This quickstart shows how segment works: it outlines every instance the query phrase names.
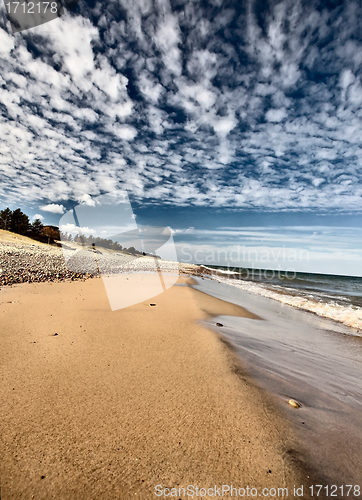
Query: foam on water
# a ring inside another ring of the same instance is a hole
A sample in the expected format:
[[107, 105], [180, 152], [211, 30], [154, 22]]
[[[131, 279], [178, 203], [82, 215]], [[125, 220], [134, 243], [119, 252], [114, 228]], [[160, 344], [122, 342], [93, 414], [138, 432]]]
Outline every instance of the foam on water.
[[[229, 275], [233, 275], [236, 273], [233, 271], [226, 270], [220, 269], [219, 268], [217, 272], [222, 274]], [[210, 268], [204, 265], [200, 265], [200, 267], [209, 271], [214, 272], [215, 272], [215, 270], [214, 268]]]
[[313, 294], [304, 297], [301, 290], [299, 295], [295, 295], [296, 289], [293, 294], [288, 293], [288, 290], [279, 286], [277, 290], [271, 289], [258, 283], [236, 279], [229, 279], [219, 275], [221, 271], [218, 270], [218, 276], [212, 275], [208, 277], [246, 291], [266, 297], [271, 298], [285, 304], [314, 313], [322, 317], [327, 318], [342, 323], [347, 326], [361, 331], [355, 333], [362, 335], [362, 308], [354, 305], [347, 305], [338, 304], [335, 300], [325, 301], [317, 300]]

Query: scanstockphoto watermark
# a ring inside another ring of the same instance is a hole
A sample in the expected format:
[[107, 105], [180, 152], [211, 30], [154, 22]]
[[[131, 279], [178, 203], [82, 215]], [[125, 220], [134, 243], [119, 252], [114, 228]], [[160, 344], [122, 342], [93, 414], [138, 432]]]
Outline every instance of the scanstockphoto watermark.
[[154, 496], [166, 498], [173, 497], [181, 499], [182, 497], [201, 498], [210, 497], [208, 498], [224, 497], [226, 496], [243, 498], [247, 497], [282, 498], [288, 497], [295, 498], [305, 498], [305, 494], [309, 497], [339, 497], [339, 493], [342, 498], [353, 498], [360, 497], [361, 489], [361, 485], [316, 485], [306, 487], [303, 485], [295, 485], [291, 488], [284, 487], [258, 488], [252, 487], [248, 485], [244, 487], [236, 487], [232, 485], [201, 487], [197, 485], [190, 485], [183, 487], [165, 487], [157, 484], [154, 488]]
[[278, 264], [290, 264], [300, 262], [309, 262], [310, 258], [309, 251], [305, 249], [294, 249], [283, 246], [282, 248], [264, 248], [258, 249], [240, 245], [234, 246], [231, 250], [227, 249], [207, 249], [199, 248], [195, 250], [193, 246], [185, 244], [180, 247], [179, 258], [181, 262], [190, 263], [203, 263], [212, 265], [242, 267], [240, 263], [247, 263], [247, 267], [253, 267], [265, 265], [273, 263]]
[[[258, 489], [250, 486], [240, 487], [236, 487], [232, 485], [225, 485], [219, 486], [215, 485], [210, 487], [201, 487], [197, 485], [188, 485], [184, 487], [165, 487], [161, 485], [156, 485], [154, 489], [154, 495], [157, 497], [161, 497], [165, 498], [170, 497], [174, 497], [178, 498], [182, 497], [197, 498], [199, 497], [204, 498], [206, 497], [213, 498], [229, 496], [234, 497], [263, 497], [267, 498], [286, 497], [290, 496], [288, 488], [268, 488]], [[293, 496], [299, 497], [303, 495], [303, 486], [298, 489], [294, 486]]]

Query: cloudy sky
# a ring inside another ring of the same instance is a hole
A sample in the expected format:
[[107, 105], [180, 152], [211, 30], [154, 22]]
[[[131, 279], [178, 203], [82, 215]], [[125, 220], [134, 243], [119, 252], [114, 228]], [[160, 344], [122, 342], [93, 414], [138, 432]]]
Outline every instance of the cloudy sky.
[[0, 144], [1, 206], [21, 207], [31, 215], [38, 214], [55, 224], [66, 210], [106, 192], [127, 192], [137, 218], [145, 224], [172, 226], [177, 244], [203, 245], [233, 248], [236, 243], [232, 228], [251, 227], [250, 231], [240, 231], [238, 245], [264, 246], [266, 233], [269, 248], [305, 246], [305, 237], [295, 237], [296, 227], [306, 227], [307, 234], [317, 237], [320, 263], [327, 244], [332, 269], [345, 273], [345, 261], [355, 273], [362, 274], [359, 231], [362, 202], [362, 66], [362, 6], [359, 2], [334, 0], [272, 1], [110, 0], [99, 2], [82, 1], [62, 17], [36, 28], [13, 34], [2, 3], [0, 9]]

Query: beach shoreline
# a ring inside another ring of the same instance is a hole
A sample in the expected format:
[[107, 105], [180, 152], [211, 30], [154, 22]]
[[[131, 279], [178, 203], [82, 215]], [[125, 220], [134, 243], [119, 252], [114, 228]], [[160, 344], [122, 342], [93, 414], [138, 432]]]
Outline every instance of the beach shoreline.
[[[22, 284], [0, 289], [1, 323], [5, 327], [1, 342], [2, 387], [1, 450], [2, 457], [1, 486], [4, 499], [36, 498], [40, 499], [156, 498], [154, 486], [175, 487], [191, 485], [202, 487], [231, 484], [235, 487], [272, 488], [290, 488], [304, 484], [304, 498], [309, 498], [307, 486], [313, 482], [312, 472], [308, 470], [296, 436], [269, 396], [255, 384], [222, 338], [200, 323], [216, 314], [232, 314], [252, 318], [245, 309], [219, 300], [185, 286], [185, 278], [180, 278], [179, 283], [157, 297], [118, 311], [111, 311], [101, 279], [71, 282]], [[147, 281], [150, 275], [140, 274], [138, 279]]]
[[[303, 445], [308, 462], [323, 476], [325, 485], [337, 485], [342, 490], [341, 486], [348, 484], [360, 485], [362, 480], [361, 469], [362, 430], [361, 411], [362, 397], [361, 338], [329, 319], [321, 318], [302, 310], [282, 304], [267, 297], [257, 296], [224, 283], [195, 278], [197, 284], [192, 287], [235, 305], [241, 305], [264, 319], [260, 322], [234, 316], [221, 316], [217, 319], [223, 324], [222, 333], [234, 350], [253, 379], [273, 397], [278, 406], [293, 427]], [[301, 404], [298, 410], [292, 409], [288, 403], [290, 398]], [[204, 325], [218, 332], [212, 321], [206, 321]]]

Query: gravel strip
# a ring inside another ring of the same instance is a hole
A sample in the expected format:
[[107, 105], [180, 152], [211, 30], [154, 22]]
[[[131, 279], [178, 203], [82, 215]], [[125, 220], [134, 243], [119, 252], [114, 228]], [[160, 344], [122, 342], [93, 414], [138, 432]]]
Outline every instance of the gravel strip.
[[87, 279], [106, 274], [113, 274], [125, 272], [154, 272], [157, 265], [161, 272], [182, 273], [198, 275], [197, 266], [190, 264], [180, 264], [176, 262], [157, 260], [147, 257], [139, 258], [123, 254], [103, 254], [99, 251], [96, 255], [90, 250], [71, 251], [66, 249], [64, 253], [62, 248], [8, 242], [1, 242], [0, 247], [0, 286], [9, 285], [18, 283], [47, 282]]

